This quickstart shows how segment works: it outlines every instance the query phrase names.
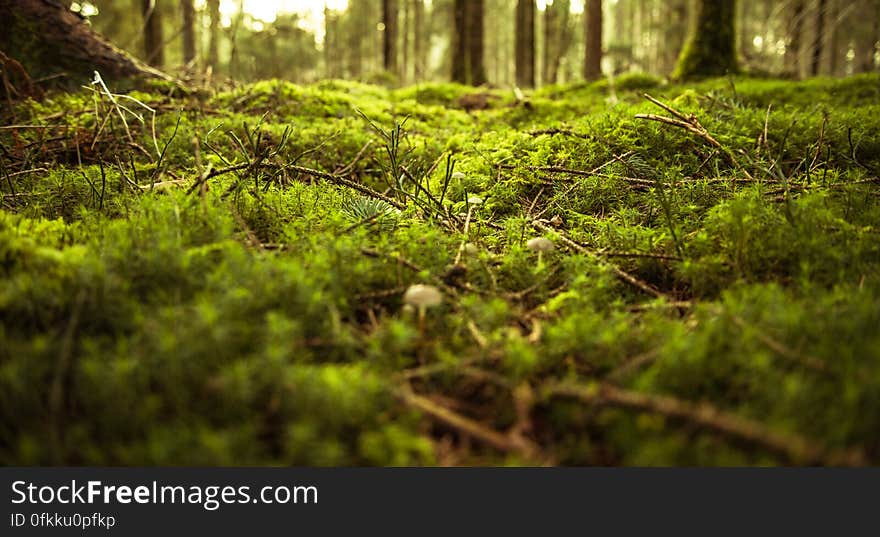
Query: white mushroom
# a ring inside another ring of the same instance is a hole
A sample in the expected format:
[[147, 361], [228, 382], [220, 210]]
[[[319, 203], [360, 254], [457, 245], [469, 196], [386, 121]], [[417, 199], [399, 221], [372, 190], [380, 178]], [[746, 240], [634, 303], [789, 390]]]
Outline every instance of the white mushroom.
[[470, 196], [467, 200], [468, 204], [472, 206], [478, 206], [483, 204], [484, 200], [481, 198], [477, 196]]
[[409, 287], [404, 294], [403, 299], [404, 303], [408, 306], [417, 308], [418, 312], [418, 326], [420, 334], [424, 334], [425, 328], [426, 309], [441, 304], [443, 299], [442, 293], [435, 287], [431, 285], [416, 284]]
[[554, 243], [550, 240], [544, 237], [537, 237], [529, 240], [526, 244], [527, 248], [538, 253], [538, 271], [542, 265], [542, 257], [543, 253], [552, 251], [555, 247]]
[[544, 252], [548, 252], [554, 250], [555, 246], [552, 241], [544, 237], [537, 237], [527, 241], [526, 245], [530, 250], [535, 251], [540, 253]]
[[455, 172], [451, 175], [451, 179], [458, 180], [462, 180], [466, 178], [465, 174], [462, 172], [458, 171], [456, 172]]
[[403, 295], [403, 299], [404, 303], [411, 305], [420, 309], [425, 309], [441, 304], [443, 299], [442, 293], [435, 287], [431, 285], [416, 284], [409, 287]]
[[464, 253], [470, 256], [474, 256], [478, 254], [480, 250], [474, 243], [468, 242], [463, 246]]

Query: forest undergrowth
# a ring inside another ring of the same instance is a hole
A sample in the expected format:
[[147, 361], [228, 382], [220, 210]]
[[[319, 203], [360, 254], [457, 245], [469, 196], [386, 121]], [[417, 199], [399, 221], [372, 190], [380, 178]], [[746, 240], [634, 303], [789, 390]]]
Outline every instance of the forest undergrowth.
[[18, 465], [862, 465], [880, 463], [880, 76], [799, 82], [735, 78], [669, 87], [647, 76], [629, 75], [615, 81], [544, 88], [528, 95], [433, 83], [396, 90], [332, 80], [304, 87], [272, 80], [222, 91], [184, 93], [170, 86], [123, 93], [100, 80], [76, 93], [5, 105], [0, 143], [0, 463]]

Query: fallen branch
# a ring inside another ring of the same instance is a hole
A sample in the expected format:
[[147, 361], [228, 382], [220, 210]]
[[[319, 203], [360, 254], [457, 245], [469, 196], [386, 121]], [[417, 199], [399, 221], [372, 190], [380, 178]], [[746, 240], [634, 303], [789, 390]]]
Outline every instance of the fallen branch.
[[669, 117], [652, 114], [636, 114], [635, 118], [659, 122], [684, 129], [701, 139], [711, 146], [721, 151], [732, 165], [743, 172], [750, 180], [755, 180], [745, 168], [741, 166], [731, 151], [726, 148], [705, 129], [695, 115], [686, 115], [678, 111], [647, 94], [643, 94], [645, 98], [654, 104], [662, 108], [675, 117]]
[[567, 237], [559, 230], [552, 229], [540, 222], [534, 221], [531, 225], [538, 230], [545, 233], [554, 233], [558, 235], [560, 240], [570, 248], [578, 252], [593, 258], [608, 266], [619, 278], [646, 293], [656, 297], [665, 299], [671, 302], [675, 302], [674, 299], [651, 285], [630, 274], [607, 260], [601, 254], [588, 249]]
[[573, 398], [590, 405], [615, 407], [653, 413], [754, 445], [781, 456], [796, 465], [853, 466], [862, 466], [866, 464], [865, 456], [860, 449], [837, 451], [828, 450], [799, 435], [777, 432], [758, 422], [723, 411], [708, 403], [695, 403], [668, 396], [646, 394], [619, 388], [607, 383], [588, 386], [571, 383], [560, 383], [543, 389], [546, 397], [560, 396]]
[[398, 397], [409, 406], [416, 409], [437, 421], [497, 450], [507, 453], [515, 453], [529, 460], [535, 460], [539, 450], [532, 442], [518, 435], [504, 434], [478, 422], [455, 412], [425, 397], [416, 394], [407, 386], [397, 391]]

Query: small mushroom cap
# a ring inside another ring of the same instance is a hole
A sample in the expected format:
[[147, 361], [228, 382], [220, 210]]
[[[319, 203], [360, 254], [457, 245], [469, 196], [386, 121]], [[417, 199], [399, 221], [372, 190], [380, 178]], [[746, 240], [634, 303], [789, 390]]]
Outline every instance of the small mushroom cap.
[[467, 244], [466, 242], [463, 249], [466, 254], [471, 255], [475, 255], [479, 253], [479, 248], [473, 243], [468, 242]]
[[431, 285], [416, 284], [409, 287], [404, 294], [403, 299], [404, 303], [420, 308], [429, 308], [440, 304], [443, 300], [442, 293], [435, 287]]
[[555, 246], [552, 241], [544, 237], [537, 237], [527, 241], [526, 246], [531, 250], [539, 252], [548, 252], [554, 250]]
[[470, 196], [467, 201], [469, 205], [473, 205], [476, 206], [481, 205], [485, 202], [484, 201], [483, 199], [477, 196]]
[[460, 180], [465, 179], [466, 175], [462, 172], [459, 171], [455, 172], [451, 175], [452, 180], [453, 179]]

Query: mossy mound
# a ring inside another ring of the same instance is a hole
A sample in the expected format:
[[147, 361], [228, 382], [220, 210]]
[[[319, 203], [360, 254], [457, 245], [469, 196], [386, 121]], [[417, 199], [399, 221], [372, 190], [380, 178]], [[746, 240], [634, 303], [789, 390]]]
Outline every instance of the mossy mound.
[[[271, 80], [208, 96], [82, 92], [17, 105], [0, 135], [0, 417], [0, 460], [6, 464], [422, 465], [426, 464], [707, 465], [880, 463], [880, 321], [879, 76], [796, 82], [731, 78], [680, 87], [638, 77], [616, 85], [614, 100], [601, 84], [546, 88], [520, 101], [506, 91], [437, 84], [396, 90], [336, 80], [303, 87]], [[424, 310], [404, 303], [402, 295], [414, 283], [435, 286], [444, 296], [441, 304]], [[538, 252], [528, 245], [538, 235], [553, 241], [554, 249]], [[648, 90], [666, 109], [642, 98]]]

